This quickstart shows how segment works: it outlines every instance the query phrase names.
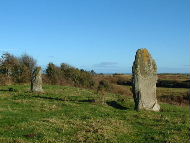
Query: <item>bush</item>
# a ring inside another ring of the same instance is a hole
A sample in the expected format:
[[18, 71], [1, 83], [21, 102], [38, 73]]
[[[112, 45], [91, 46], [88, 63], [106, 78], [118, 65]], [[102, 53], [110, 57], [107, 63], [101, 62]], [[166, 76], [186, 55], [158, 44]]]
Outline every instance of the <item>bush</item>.
[[[21, 57], [17, 57], [8, 53], [4, 53], [0, 59], [0, 76], [1, 84], [6, 84], [4, 85], [15, 83], [28, 83], [31, 81], [32, 73], [34, 69], [36, 66], [36, 60], [30, 56], [26, 54], [22, 55]], [[95, 77], [95, 73], [96, 72], [92, 71], [89, 72], [82, 69], [81, 70], [64, 63], [59, 66], [54, 65], [56, 64], [50, 63], [49, 63], [43, 75], [43, 80], [45, 80], [45, 83], [54, 84], [67, 84], [76, 86], [81, 87], [94, 88], [95, 84], [94, 75]]]
[[2, 55], [0, 61], [0, 67], [1, 81], [4, 81], [0, 83], [6, 84], [17, 83], [23, 83], [30, 82], [31, 78], [31, 74], [33, 69], [36, 65], [36, 60], [35, 60], [30, 56], [25, 54], [20, 57], [14, 57], [16, 56], [9, 54], [11, 53], [6, 53]]
[[108, 91], [112, 88], [111, 87], [108, 81], [106, 80], [102, 80], [98, 82], [100, 83], [99, 84], [97, 89], [98, 93], [100, 91]]
[[132, 82], [130, 81], [125, 80], [121, 78], [119, 78], [117, 82], [118, 85], [126, 85], [131, 86], [132, 84]]
[[35, 59], [32, 57], [26, 54], [22, 55], [19, 59], [20, 66], [19, 67], [19, 75], [20, 73], [19, 77], [18, 82], [25, 83], [27, 83], [31, 81], [32, 77], [32, 73], [37, 64], [35, 63], [37, 63]]
[[108, 81], [106, 80], [103, 80], [99, 81], [99, 83], [97, 89], [97, 93], [100, 93], [98, 99], [97, 97], [96, 103], [101, 104], [105, 104], [106, 99], [105, 98], [105, 93], [106, 91], [110, 91], [111, 87]]
[[76, 86], [80, 86], [90, 88], [94, 87], [95, 83], [95, 82], [93, 78], [93, 74], [90, 72], [88, 72], [82, 69], [80, 70], [71, 66], [67, 64], [63, 63], [62, 65], [61, 63], [61, 71], [63, 75], [67, 80], [72, 81], [72, 83]]
[[58, 67], [52, 63], [49, 63], [46, 70], [46, 74], [49, 80], [47, 80], [51, 83], [49, 84], [60, 84], [62, 79], [61, 75], [61, 71], [59, 67]]
[[90, 72], [86, 71], [82, 69], [80, 70], [67, 64], [63, 63], [62, 63], [60, 67], [53, 64], [54, 63], [49, 63], [47, 68], [46, 71], [46, 75], [44, 75], [44, 78], [52, 84], [63, 84], [65, 83], [76, 86], [81, 87], [93, 88], [95, 84], [94, 77], [93, 79], [93, 74]]

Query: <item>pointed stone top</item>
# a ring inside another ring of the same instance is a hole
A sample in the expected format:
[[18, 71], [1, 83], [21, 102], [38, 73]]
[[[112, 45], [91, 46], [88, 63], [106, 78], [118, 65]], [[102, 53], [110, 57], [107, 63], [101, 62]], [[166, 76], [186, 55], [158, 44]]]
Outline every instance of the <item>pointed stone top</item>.
[[139, 75], [143, 76], [144, 77], [148, 76], [152, 74], [156, 74], [157, 72], [157, 67], [155, 62], [151, 55], [147, 49], [143, 48], [144, 49], [138, 49], [136, 55], [134, 63], [134, 70], [133, 68], [134, 72], [135, 72]]
[[41, 72], [42, 68], [39, 66], [37, 67], [33, 70], [33, 73], [35, 76], [40, 73], [38, 72]]
[[145, 62], [149, 62], [149, 60], [151, 57], [151, 56], [148, 50], [144, 48], [145, 49], [140, 49], [137, 51], [139, 55], [141, 55], [143, 61]]

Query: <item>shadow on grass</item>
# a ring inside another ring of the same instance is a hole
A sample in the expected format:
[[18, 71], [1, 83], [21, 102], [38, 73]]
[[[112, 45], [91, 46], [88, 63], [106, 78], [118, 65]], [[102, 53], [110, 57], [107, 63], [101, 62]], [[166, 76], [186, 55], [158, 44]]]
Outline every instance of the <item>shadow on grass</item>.
[[95, 99], [89, 99], [87, 100], [78, 100], [78, 102], [87, 102], [94, 103], [95, 101]]
[[[37, 98], [38, 98], [50, 100], [63, 101], [78, 102], [82, 102], [85, 103], [83, 102], [90, 103], [94, 103], [97, 101], [94, 99], [82, 99], [84, 100], [74, 99], [62, 98], [54, 97], [50, 97], [38, 95], [34, 95], [30, 97]], [[121, 110], [126, 110], [130, 109], [121, 105], [115, 101], [109, 101], [107, 102], [106, 103], [106, 104], [114, 108]]]
[[0, 89], [0, 91], [8, 91], [9, 93], [9, 90], [7, 89]]
[[49, 97], [37, 95], [33, 95], [35, 96], [31, 96], [35, 98], [47, 99], [51, 100], [64, 101], [68, 101], [66, 100], [61, 98], [55, 97]]
[[106, 104], [113, 107], [114, 108], [122, 110], [126, 110], [129, 109], [121, 105], [115, 101], [110, 101], [105, 103], [108, 103]]
[[[95, 101], [95, 99], [80, 100], [74, 99], [66, 99], [55, 97], [51, 97], [36, 95], [35, 95], [31, 97], [45, 99], [51, 100], [64, 101], [79, 102], [83, 102], [94, 103]], [[114, 108], [122, 110], [127, 110], [129, 109], [121, 105], [115, 101], [109, 101], [105, 103], [108, 103], [106, 104]]]
[[13, 88], [9, 88], [7, 89], [0, 89], [0, 91], [9, 92], [17, 92], [17, 90]]
[[35, 95], [31, 97], [44, 99], [53, 100], [62, 101], [66, 101], [79, 102], [88, 102], [91, 103], [96, 101], [93, 99], [83, 100], [71, 99], [67, 99], [55, 97], [51, 97], [36, 95]]

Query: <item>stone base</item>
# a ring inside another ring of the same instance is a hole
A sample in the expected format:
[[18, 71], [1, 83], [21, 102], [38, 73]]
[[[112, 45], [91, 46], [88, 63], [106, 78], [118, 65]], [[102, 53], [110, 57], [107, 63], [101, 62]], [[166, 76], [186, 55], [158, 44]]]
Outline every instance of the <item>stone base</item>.
[[160, 111], [160, 106], [157, 102], [153, 107], [152, 110], [154, 111], [158, 111], [156, 112]]
[[138, 106], [138, 109], [136, 110], [149, 110], [157, 112], [161, 111], [160, 110], [160, 106], [157, 102], [156, 100], [156, 103], [151, 107], [147, 107], [142, 105], [142, 104]]
[[43, 93], [44, 92], [42, 88], [34, 88], [30, 91], [34, 92], [38, 92]]

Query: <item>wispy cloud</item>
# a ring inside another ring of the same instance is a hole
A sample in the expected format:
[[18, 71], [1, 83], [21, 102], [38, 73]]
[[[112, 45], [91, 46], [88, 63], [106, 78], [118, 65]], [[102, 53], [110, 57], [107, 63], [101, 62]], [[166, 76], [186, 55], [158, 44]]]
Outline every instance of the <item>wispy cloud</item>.
[[102, 63], [94, 64], [93, 67], [100, 68], [104, 68], [117, 67], [118, 65], [118, 63], [114, 62], [100, 62]]
[[185, 67], [189, 67], [190, 65], [182, 65]]
[[97, 73], [131, 73], [131, 67], [125, 66], [121, 66], [119, 63], [115, 62], [102, 62], [97, 64], [91, 65], [86, 65], [85, 67], [85, 65], [78, 67], [89, 71], [92, 70], [93, 70]]

